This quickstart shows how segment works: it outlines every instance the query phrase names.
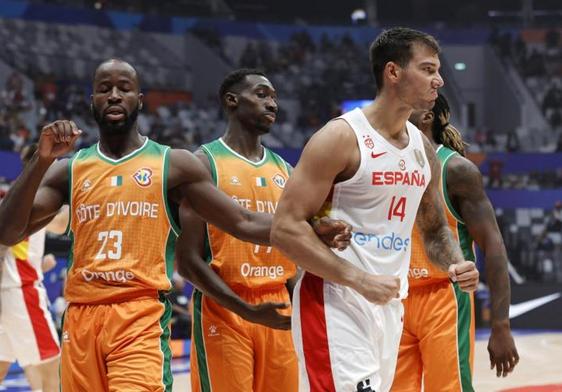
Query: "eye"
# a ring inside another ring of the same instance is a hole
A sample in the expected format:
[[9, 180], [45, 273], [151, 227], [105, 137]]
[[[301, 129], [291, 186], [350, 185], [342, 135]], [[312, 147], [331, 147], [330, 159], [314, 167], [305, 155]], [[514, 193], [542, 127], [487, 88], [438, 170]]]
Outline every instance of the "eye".
[[266, 96], [265, 92], [261, 91], [259, 91], [255, 94], [260, 98], [266, 98], [267, 94]]

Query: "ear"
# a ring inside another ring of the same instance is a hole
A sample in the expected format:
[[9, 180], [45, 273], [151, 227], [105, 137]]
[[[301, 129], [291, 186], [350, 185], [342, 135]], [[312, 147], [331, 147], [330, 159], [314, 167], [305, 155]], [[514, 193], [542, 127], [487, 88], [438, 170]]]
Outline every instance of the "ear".
[[139, 110], [142, 110], [143, 106], [143, 102], [144, 96], [142, 93], [139, 93], [138, 95], [139, 105], [138, 103]]
[[384, 70], [383, 75], [390, 83], [396, 83], [400, 77], [402, 69], [397, 63], [390, 61], [390, 62], [386, 63]]
[[422, 123], [430, 125], [432, 125], [434, 120], [435, 115], [434, 115], [433, 111], [428, 111], [424, 113], [422, 117]]
[[231, 92], [227, 92], [224, 96], [224, 104], [227, 109], [234, 109], [237, 107], [238, 103], [238, 98], [237, 94]]

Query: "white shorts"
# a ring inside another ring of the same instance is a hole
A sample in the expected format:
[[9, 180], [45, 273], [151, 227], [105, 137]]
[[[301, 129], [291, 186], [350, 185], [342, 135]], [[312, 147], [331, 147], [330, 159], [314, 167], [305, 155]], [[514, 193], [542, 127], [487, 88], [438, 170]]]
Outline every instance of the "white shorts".
[[0, 361], [14, 362], [16, 359], [21, 367], [40, 364], [56, 358], [60, 353], [59, 341], [55, 326], [48, 308], [48, 299], [46, 291], [40, 282], [33, 285], [28, 285], [21, 288], [0, 289]]
[[403, 307], [401, 301], [397, 299], [383, 306], [372, 304], [354, 290], [347, 287], [328, 282], [309, 273], [305, 273], [294, 289], [292, 325], [293, 338], [299, 361], [299, 391], [326, 392], [386, 392], [390, 390], [393, 380], [403, 324]]

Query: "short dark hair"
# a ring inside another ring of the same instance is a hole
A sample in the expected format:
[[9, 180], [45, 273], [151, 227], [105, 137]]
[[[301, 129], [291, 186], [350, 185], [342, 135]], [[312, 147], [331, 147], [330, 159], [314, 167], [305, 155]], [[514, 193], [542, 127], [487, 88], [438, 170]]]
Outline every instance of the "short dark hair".
[[376, 87], [380, 90], [383, 86], [383, 75], [386, 64], [391, 61], [396, 63], [402, 67], [406, 67], [413, 56], [412, 47], [412, 43], [420, 43], [432, 49], [437, 53], [440, 53], [440, 48], [436, 39], [432, 36], [426, 33], [412, 29], [403, 27], [395, 27], [384, 31], [378, 35], [371, 45], [369, 52], [372, 71], [375, 78]]
[[221, 105], [225, 105], [223, 100], [225, 93], [232, 91], [233, 87], [243, 81], [247, 76], [252, 75], [257, 75], [265, 77], [267, 76], [261, 70], [257, 69], [246, 68], [242, 68], [231, 72], [226, 76], [220, 86], [219, 91], [219, 98]]

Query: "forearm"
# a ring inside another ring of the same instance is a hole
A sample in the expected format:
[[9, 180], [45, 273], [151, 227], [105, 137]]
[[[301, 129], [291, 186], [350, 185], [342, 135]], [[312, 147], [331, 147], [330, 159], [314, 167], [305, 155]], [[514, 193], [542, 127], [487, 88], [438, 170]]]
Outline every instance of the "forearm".
[[452, 264], [460, 263], [464, 260], [459, 244], [454, 240], [450, 229], [446, 226], [442, 226], [438, 229], [423, 233], [424, 245], [427, 254], [431, 262], [444, 271], [448, 271], [448, 267]]
[[40, 160], [37, 155], [34, 155], [22, 173], [11, 187], [10, 190], [0, 205], [0, 243], [7, 245], [15, 245], [26, 237], [34, 199], [42, 179], [53, 160]]
[[199, 290], [205, 295], [211, 298], [220, 305], [243, 317], [248, 308], [248, 304], [239, 297], [216, 273], [210, 266], [206, 264], [204, 260], [200, 260], [195, 262], [190, 263], [188, 268], [179, 268], [179, 274], [188, 280]]
[[273, 215], [265, 213], [256, 213], [248, 211], [245, 217], [240, 223], [234, 234], [240, 240], [257, 244], [270, 246], [270, 233]]
[[304, 270], [324, 279], [332, 282], [352, 287], [360, 280], [364, 272], [346, 260], [333, 253], [316, 235], [307, 221], [289, 223], [281, 221], [275, 221], [272, 230], [272, 245], [279, 249], [296, 264]]
[[485, 259], [485, 264], [487, 280], [490, 292], [491, 304], [491, 321], [493, 326], [509, 323], [509, 315], [510, 297], [511, 297], [509, 276], [507, 268], [507, 258], [505, 251], [492, 254], [486, 254]]

